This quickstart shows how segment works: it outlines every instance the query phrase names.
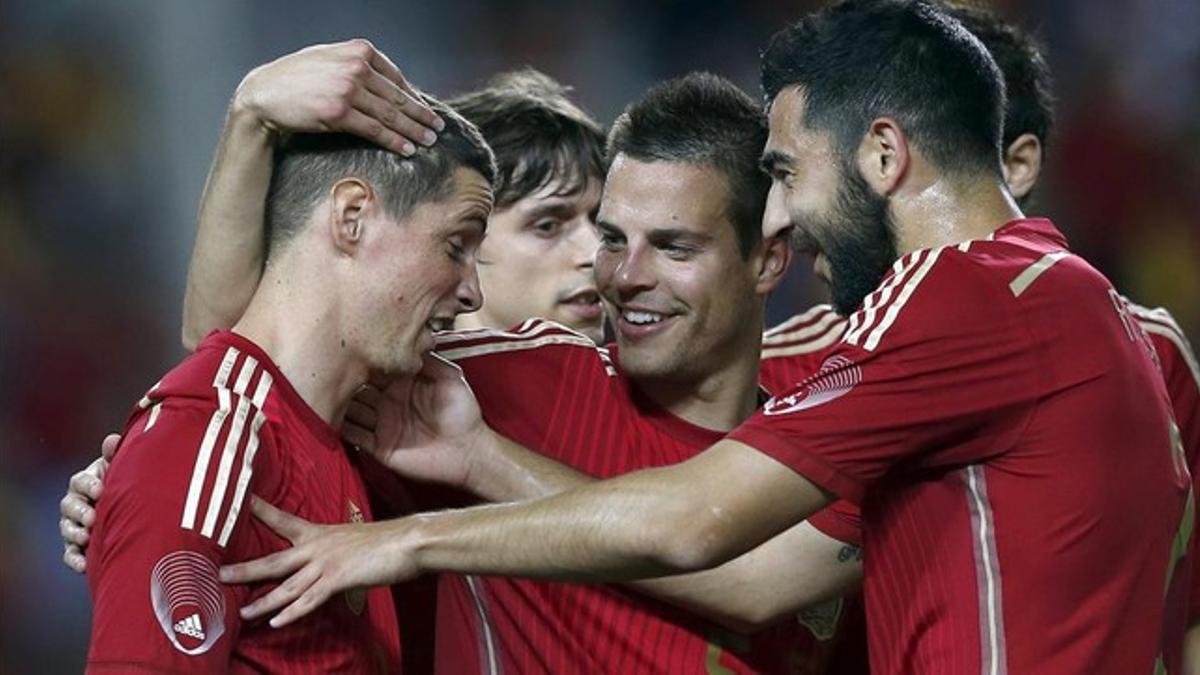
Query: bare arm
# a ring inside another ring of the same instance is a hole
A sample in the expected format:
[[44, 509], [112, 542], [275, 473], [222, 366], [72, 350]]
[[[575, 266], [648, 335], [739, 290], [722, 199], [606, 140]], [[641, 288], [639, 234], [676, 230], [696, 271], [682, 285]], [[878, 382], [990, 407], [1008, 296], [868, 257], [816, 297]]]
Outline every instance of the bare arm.
[[295, 543], [295, 547], [263, 559], [223, 569], [222, 580], [234, 583], [291, 575], [279, 588], [242, 611], [249, 618], [287, 606], [271, 623], [282, 626], [311, 611], [332, 594], [350, 587], [389, 584], [430, 571], [521, 576], [582, 581], [622, 581], [705, 569], [727, 561], [782, 532], [825, 505], [830, 498], [812, 483], [749, 446], [726, 439], [694, 458], [674, 466], [635, 472], [538, 500], [465, 509], [358, 526], [314, 526], [256, 501], [255, 513]]
[[282, 131], [340, 131], [362, 136], [402, 154], [413, 154], [416, 143], [430, 144], [443, 123], [420, 99], [395, 65], [363, 39], [310, 47], [254, 69], [243, 79], [231, 103], [202, 198], [196, 238], [189, 269], [184, 305], [183, 344], [191, 350], [208, 331], [232, 326], [244, 311], [259, 281], [264, 255], [263, 229], [265, 206], [272, 168], [272, 148], [276, 134]]
[[[740, 632], [751, 632], [774, 622], [777, 618], [843, 594], [861, 581], [861, 563], [857, 548], [828, 536], [806, 523], [800, 523], [745, 554], [711, 570], [683, 575], [631, 582], [630, 586]], [[366, 387], [349, 408], [344, 429], [347, 438], [360, 447], [374, 452], [380, 461], [407, 478], [445, 483], [462, 488], [493, 502], [509, 502], [542, 498], [596, 482], [594, 478], [497, 434], [484, 434], [478, 442], [467, 445], [444, 444], [426, 445], [400, 436], [412, 423], [402, 417], [411, 392], [405, 382], [389, 388]], [[461, 403], [454, 395], [467, 393], [462, 383], [449, 380], [442, 398], [428, 404], [442, 411]]]
[[230, 108], [202, 197], [196, 238], [191, 257], [184, 301], [183, 344], [190, 351], [209, 331], [232, 326], [241, 315], [258, 284], [264, 253], [263, 235], [264, 205], [271, 173], [272, 132], [236, 97]]
[[[840, 596], [861, 584], [861, 553], [858, 547], [830, 537], [804, 521], [721, 566], [701, 572], [630, 582], [631, 587], [743, 633], [753, 632], [802, 609]], [[499, 436], [497, 444], [486, 452], [476, 451], [466, 474], [466, 488], [495, 503], [541, 498], [593, 483], [596, 479]]]

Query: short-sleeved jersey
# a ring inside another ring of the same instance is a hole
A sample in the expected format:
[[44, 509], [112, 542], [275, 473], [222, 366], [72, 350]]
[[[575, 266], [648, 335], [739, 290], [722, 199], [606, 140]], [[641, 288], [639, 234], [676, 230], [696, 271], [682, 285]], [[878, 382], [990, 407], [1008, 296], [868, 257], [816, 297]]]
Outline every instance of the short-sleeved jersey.
[[[445, 575], [439, 598], [437, 668], [444, 673], [544, 673], [819, 672], [824, 642], [813, 635], [827, 639], [838, 619], [836, 612], [809, 613], [807, 627], [793, 617], [753, 637], [737, 636], [703, 619], [622, 587]], [[461, 365], [488, 423], [504, 436], [599, 479], [686, 460], [721, 439], [721, 433], [697, 427], [658, 408], [638, 392], [617, 368], [618, 354], [596, 347], [587, 338], [555, 324], [534, 319], [507, 333], [477, 330], [440, 336], [437, 351]]]
[[912, 253], [897, 261], [878, 288], [851, 317], [841, 341], [816, 375], [773, 400], [729, 437], [761, 450], [820, 486], [863, 507], [866, 597], [872, 672], [1150, 673], [1163, 654], [1166, 594], [1191, 532], [1191, 482], [1164, 388], [1145, 337], [1105, 278], [1067, 250], [1065, 240], [1048, 220], [1030, 219], [1009, 223], [986, 239]]
[[[1194, 351], [1179, 325], [1165, 308], [1150, 309], [1126, 300], [1129, 311], [1147, 335], [1154, 348], [1165, 382], [1184, 450], [1194, 481], [1200, 474], [1200, 369]], [[1196, 569], [1198, 537], [1193, 536], [1188, 561], [1192, 569], [1186, 600], [1187, 624], [1175, 627], [1178, 633], [1169, 637], [1169, 642], [1182, 641], [1187, 626], [1200, 622], [1200, 573]], [[1180, 672], [1180, 668], [1169, 668], [1167, 672]]]
[[129, 417], [121, 446], [106, 477], [104, 498], [99, 501], [93, 542], [88, 549], [88, 579], [93, 598], [93, 624], [88, 659], [89, 672], [160, 671], [164, 672], [391, 673], [399, 670], [399, 645], [395, 612], [388, 589], [358, 590], [336, 596], [311, 615], [283, 629], [273, 629], [264, 621], [242, 622], [238, 608], [269, 591], [272, 585], [222, 585], [216, 573], [221, 565], [260, 557], [291, 546], [248, 513], [247, 501], [252, 493], [284, 510], [319, 524], [369, 520], [371, 515], [362, 482], [333, 429], [308, 407], [264, 352], [245, 338], [231, 333], [214, 333], [148, 392]]

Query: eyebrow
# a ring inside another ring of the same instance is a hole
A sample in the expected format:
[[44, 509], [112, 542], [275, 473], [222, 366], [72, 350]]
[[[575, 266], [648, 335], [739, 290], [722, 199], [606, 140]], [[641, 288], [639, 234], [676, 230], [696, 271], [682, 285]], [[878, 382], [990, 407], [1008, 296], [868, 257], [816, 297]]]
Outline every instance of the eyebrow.
[[781, 166], [791, 166], [793, 162], [792, 158], [788, 155], [778, 150], [766, 150], [763, 154], [760, 160], [760, 168], [768, 174], [772, 173]]
[[553, 200], [539, 200], [544, 202], [530, 209], [527, 213], [528, 218], [534, 219], [546, 216], [555, 216], [565, 219], [574, 213], [574, 209], [570, 200], [565, 199]]
[[659, 242], [675, 240], [688, 240], [700, 244], [713, 240], [713, 236], [707, 233], [678, 228], [655, 228], [648, 233], [647, 238], [652, 241]]
[[457, 222], [478, 225], [481, 234], [486, 233], [489, 213], [489, 211], [481, 206], [475, 205], [470, 205], [461, 210], [456, 218]]

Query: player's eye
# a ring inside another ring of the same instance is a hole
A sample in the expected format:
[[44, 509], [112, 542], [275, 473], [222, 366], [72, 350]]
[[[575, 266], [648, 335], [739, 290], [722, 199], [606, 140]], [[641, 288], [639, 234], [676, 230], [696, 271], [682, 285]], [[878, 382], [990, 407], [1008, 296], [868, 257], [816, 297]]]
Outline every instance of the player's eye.
[[543, 238], [552, 238], [560, 234], [563, 228], [563, 222], [553, 219], [548, 219], [534, 223], [531, 228], [536, 235]]
[[456, 262], [460, 262], [465, 258], [466, 252], [465, 246], [462, 237], [457, 235], [447, 239], [447, 253], [450, 258]]
[[697, 252], [697, 248], [679, 243], [667, 243], [658, 247], [663, 252], [670, 258], [674, 260], [686, 260], [692, 258]]

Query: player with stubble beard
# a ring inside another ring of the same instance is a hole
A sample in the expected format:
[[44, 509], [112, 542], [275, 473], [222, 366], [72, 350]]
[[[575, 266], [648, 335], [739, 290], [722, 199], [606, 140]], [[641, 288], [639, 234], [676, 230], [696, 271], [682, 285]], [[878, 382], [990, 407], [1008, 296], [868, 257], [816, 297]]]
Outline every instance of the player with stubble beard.
[[[999, 66], [1006, 84], [1006, 102], [1002, 142], [1004, 178], [1008, 188], [1023, 210], [1030, 210], [1036, 201], [1036, 189], [1052, 138], [1054, 126], [1054, 83], [1042, 51], [1032, 36], [987, 9], [949, 4], [944, 7], [982, 42]], [[1146, 332], [1159, 362], [1191, 473], [1196, 477], [1200, 452], [1200, 369], [1189, 341], [1166, 308], [1148, 308], [1125, 299], [1130, 317]], [[846, 330], [847, 321], [829, 305], [818, 305], [785, 321], [766, 332], [762, 361], [763, 385], [778, 392], [814, 373]], [[836, 672], [862, 672], [865, 649], [865, 632], [858, 599], [847, 602], [845, 625], [839, 633], [839, 650], [834, 657]], [[860, 517], [855, 509], [839, 509], [832, 530], [843, 541], [861, 543]], [[1193, 572], [1188, 599], [1188, 626], [1196, 623], [1200, 608], [1200, 579]], [[1188, 635], [1191, 645], [1185, 648], [1185, 662], [1198, 662], [1194, 668], [1200, 673], [1200, 629], [1193, 628]], [[1178, 646], [1184, 626], [1164, 625], [1164, 641]], [[1170, 590], [1174, 603], [1184, 603], [1186, 591], [1180, 588]], [[1172, 578], [1180, 586], [1188, 586], [1186, 570], [1180, 570]], [[1168, 664], [1168, 672], [1179, 672], [1178, 664]]]

